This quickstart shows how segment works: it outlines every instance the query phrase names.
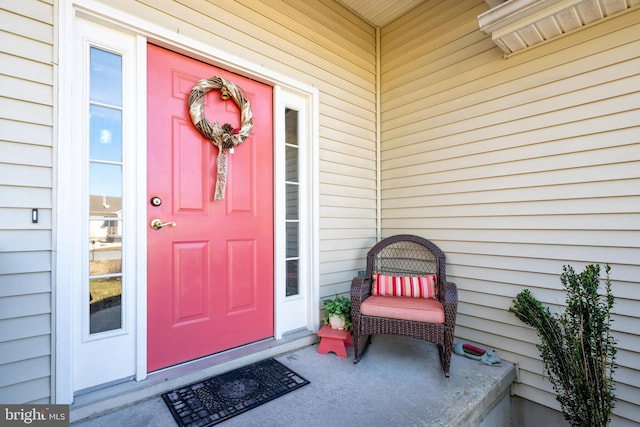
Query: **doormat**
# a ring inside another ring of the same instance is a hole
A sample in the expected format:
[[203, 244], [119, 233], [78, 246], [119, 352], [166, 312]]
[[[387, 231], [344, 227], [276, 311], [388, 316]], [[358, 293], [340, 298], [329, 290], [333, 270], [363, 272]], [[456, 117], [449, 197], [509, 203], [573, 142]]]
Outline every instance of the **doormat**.
[[310, 382], [274, 359], [267, 359], [181, 388], [161, 395], [177, 423], [180, 427], [195, 427], [212, 426], [284, 395], [309, 383]]

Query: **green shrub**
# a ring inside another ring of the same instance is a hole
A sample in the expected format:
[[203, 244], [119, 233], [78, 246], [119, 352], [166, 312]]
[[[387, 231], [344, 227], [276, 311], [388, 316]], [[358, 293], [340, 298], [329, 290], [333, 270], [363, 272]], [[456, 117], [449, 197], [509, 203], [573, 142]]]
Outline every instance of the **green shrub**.
[[544, 366], [555, 391], [563, 413], [572, 426], [591, 427], [607, 426], [610, 421], [610, 415], [615, 403], [613, 375], [615, 367], [616, 344], [610, 332], [611, 312], [614, 302], [609, 277], [610, 267], [606, 265], [605, 295], [601, 296], [598, 292], [600, 273], [600, 265], [588, 265], [582, 273], [576, 274], [572, 266], [564, 266], [560, 279], [567, 293], [565, 310], [563, 314], [552, 315], [548, 307], [544, 307], [527, 289], [519, 293], [509, 311], [515, 314], [517, 318], [536, 329], [541, 341], [537, 346], [540, 352]]

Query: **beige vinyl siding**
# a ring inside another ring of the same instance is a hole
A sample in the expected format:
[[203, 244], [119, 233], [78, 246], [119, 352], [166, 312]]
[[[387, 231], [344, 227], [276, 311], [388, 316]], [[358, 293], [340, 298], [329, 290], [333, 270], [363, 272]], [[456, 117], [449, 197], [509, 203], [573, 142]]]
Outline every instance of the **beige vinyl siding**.
[[[16, 1], [3, 1], [0, 7], [0, 259], [0, 403], [49, 403], [51, 399], [51, 279], [52, 213], [53, 57], [53, 3], [49, 1]], [[39, 209], [39, 222], [32, 225], [30, 212], [34, 208]]]
[[580, 271], [588, 263], [610, 264], [616, 301], [613, 328], [618, 342], [616, 400], [613, 425], [633, 425], [640, 412], [640, 337], [637, 326], [640, 314], [640, 113], [640, 8], [635, 9], [505, 59], [490, 37], [478, 30], [477, 16], [488, 8], [484, 1], [427, 1], [411, 12], [383, 28], [381, 35], [381, 126], [382, 234], [415, 233], [434, 240], [447, 253], [449, 278], [458, 284], [460, 301], [456, 330], [457, 339], [495, 348], [502, 357], [519, 365], [519, 381], [514, 388], [514, 394], [559, 410], [550, 383], [542, 377], [543, 368], [536, 347], [537, 335], [507, 311], [517, 293], [528, 287], [545, 304], [561, 304], [566, 299], [558, 277], [566, 263]]
[[376, 226], [375, 89], [375, 30], [334, 1], [256, 0], [204, 2], [200, 0], [150, 1], [108, 0], [108, 5], [170, 29], [179, 29], [180, 33], [319, 89], [319, 131], [320, 287], [321, 297], [348, 291], [351, 278], [361, 265], [363, 251], [375, 241]]

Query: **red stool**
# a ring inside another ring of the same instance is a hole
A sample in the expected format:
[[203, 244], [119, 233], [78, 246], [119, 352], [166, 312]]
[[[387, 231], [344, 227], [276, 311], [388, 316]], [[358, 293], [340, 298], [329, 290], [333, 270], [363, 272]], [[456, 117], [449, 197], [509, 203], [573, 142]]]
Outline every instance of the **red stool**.
[[340, 330], [331, 328], [329, 325], [325, 325], [319, 330], [318, 335], [321, 339], [320, 343], [317, 350], [319, 354], [326, 354], [333, 351], [338, 357], [347, 357], [347, 353], [346, 346], [353, 346], [350, 332], [346, 330]]

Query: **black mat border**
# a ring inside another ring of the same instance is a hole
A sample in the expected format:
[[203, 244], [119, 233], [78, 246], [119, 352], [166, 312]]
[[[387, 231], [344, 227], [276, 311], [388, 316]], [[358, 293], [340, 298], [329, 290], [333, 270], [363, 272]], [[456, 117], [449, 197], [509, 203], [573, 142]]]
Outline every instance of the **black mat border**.
[[[287, 394], [292, 391], [296, 390], [310, 383], [309, 381], [290, 368], [278, 361], [272, 358], [268, 358], [221, 374], [212, 376], [172, 390], [161, 395], [167, 407], [171, 413], [178, 426], [183, 427], [191, 427], [195, 426], [202, 427], [207, 427], [215, 425], [267, 403]], [[266, 362], [274, 363], [282, 367], [299, 378], [303, 381], [295, 386], [290, 388], [283, 392], [279, 393], [268, 400], [260, 401], [233, 412], [214, 420], [206, 422], [201, 420], [190, 423], [184, 423], [181, 417], [174, 406], [174, 402], [169, 398], [169, 394], [176, 392], [183, 389], [188, 388], [214, 378], [232, 374], [237, 371], [245, 370], [257, 365], [265, 363]]]

